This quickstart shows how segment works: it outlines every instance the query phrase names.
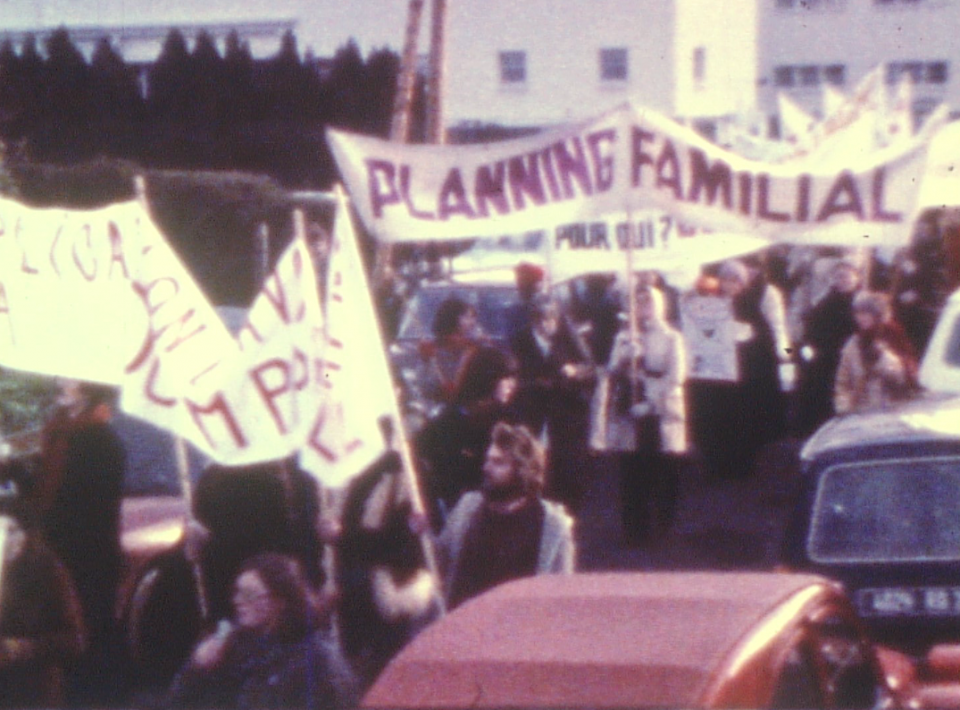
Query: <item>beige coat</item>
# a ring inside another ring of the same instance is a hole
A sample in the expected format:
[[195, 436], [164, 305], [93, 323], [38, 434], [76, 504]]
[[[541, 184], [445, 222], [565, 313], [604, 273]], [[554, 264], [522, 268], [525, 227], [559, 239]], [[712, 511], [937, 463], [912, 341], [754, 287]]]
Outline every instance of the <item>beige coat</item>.
[[608, 451], [632, 451], [636, 448], [634, 419], [618, 413], [612, 392], [611, 379], [616, 373], [632, 370], [633, 352], [642, 353], [641, 359], [643, 366], [634, 374], [643, 383], [645, 394], [653, 413], [659, 417], [662, 451], [670, 453], [685, 453], [688, 447], [686, 408], [684, 389], [686, 378], [686, 351], [682, 335], [665, 321], [661, 312], [646, 329], [638, 329], [633, 333], [628, 329], [622, 330], [615, 339], [606, 371], [598, 388], [591, 441], [593, 448]]
[[904, 399], [909, 382], [908, 371], [903, 361], [887, 346], [879, 342], [880, 356], [872, 368], [865, 363], [855, 335], [849, 338], [842, 349], [834, 387], [834, 407], [837, 414], [846, 414], [850, 412], [884, 408]]

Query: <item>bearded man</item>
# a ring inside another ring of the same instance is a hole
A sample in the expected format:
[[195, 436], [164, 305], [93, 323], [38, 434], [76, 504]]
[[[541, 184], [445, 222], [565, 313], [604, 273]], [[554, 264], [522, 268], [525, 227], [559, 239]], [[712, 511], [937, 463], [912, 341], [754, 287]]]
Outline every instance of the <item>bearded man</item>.
[[443, 571], [448, 608], [453, 608], [464, 601], [508, 580], [539, 574], [573, 572], [575, 553], [572, 519], [561, 504], [546, 500], [542, 496], [544, 482], [545, 458], [543, 449], [525, 426], [510, 426], [500, 421], [494, 426], [483, 466], [482, 490], [465, 493], [451, 512], [438, 540], [438, 551]]

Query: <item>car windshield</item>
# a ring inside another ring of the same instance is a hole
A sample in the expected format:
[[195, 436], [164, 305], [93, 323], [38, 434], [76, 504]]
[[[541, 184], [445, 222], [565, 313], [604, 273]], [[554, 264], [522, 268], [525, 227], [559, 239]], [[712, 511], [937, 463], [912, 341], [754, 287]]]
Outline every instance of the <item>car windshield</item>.
[[457, 297], [472, 305], [477, 309], [480, 326], [484, 333], [496, 339], [507, 339], [507, 310], [517, 300], [516, 289], [508, 286], [490, 286], [486, 287], [466, 286], [453, 286], [448, 288], [436, 288], [426, 287], [414, 294], [404, 314], [398, 332], [397, 339], [423, 339], [432, 337], [431, 328], [434, 316], [442, 302], [451, 297]]
[[825, 563], [950, 561], [960, 559], [960, 457], [934, 457], [868, 461], [834, 466], [821, 475], [814, 506], [807, 552], [812, 560]]

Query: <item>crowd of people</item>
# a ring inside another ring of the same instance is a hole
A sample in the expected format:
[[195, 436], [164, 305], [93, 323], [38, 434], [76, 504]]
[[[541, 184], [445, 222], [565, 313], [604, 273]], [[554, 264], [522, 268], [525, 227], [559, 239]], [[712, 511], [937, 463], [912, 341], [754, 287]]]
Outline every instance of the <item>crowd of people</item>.
[[[623, 543], [641, 546], [667, 532], [677, 512], [681, 478], [691, 464], [720, 479], [748, 477], [764, 448], [786, 437], [804, 438], [832, 416], [901, 402], [917, 393], [917, 364], [930, 324], [897, 317], [920, 312], [916, 299], [901, 299], [903, 280], [881, 280], [878, 267], [855, 252], [819, 250], [813, 259], [744, 258], [707, 266], [691, 288], [680, 292], [654, 271], [637, 275], [625, 284], [607, 276], [590, 276], [575, 299], [562, 303], [551, 295], [544, 270], [526, 263], [517, 268], [517, 300], [507, 315], [507, 338], [498, 342], [482, 331], [475, 308], [454, 296], [439, 305], [430, 340], [419, 349], [426, 391], [443, 405], [412, 441], [422, 490], [415, 490], [394, 447], [351, 481], [330, 516], [324, 490], [291, 459], [241, 467], [207, 466], [196, 485], [183, 548], [187, 572], [179, 581], [201, 612], [188, 651], [174, 658], [158, 707], [350, 707], [395, 654], [438, 616], [501, 582], [529, 575], [571, 573], [576, 567], [575, 520], [584, 506], [588, 480], [603, 457], [618, 470]], [[131, 661], [116, 610], [122, 562], [119, 525], [125, 463], [124, 447], [110, 425], [113, 392], [101, 385], [62, 381], [57, 408], [47, 424], [36, 476], [21, 476], [19, 494], [0, 498], [0, 540], [3, 546], [0, 586], [0, 686], [18, 690], [0, 698], [0, 706], [99, 706], [121, 703]]]

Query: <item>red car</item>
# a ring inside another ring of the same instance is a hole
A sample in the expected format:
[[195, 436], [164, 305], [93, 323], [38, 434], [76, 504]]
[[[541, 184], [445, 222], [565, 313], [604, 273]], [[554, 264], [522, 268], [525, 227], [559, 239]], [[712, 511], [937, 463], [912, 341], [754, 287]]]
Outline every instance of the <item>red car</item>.
[[[906, 656], [873, 647], [842, 587], [820, 576], [776, 573], [660, 572], [652, 573], [603, 573], [533, 577], [505, 584], [465, 604], [425, 630], [393, 659], [362, 700], [365, 707], [417, 708], [500, 707], [563, 707], [860, 708], [917, 707], [927, 699], [950, 700], [954, 686], [939, 686], [925, 696], [917, 686], [913, 665]], [[958, 667], [947, 652], [938, 661], [943, 668]]]

